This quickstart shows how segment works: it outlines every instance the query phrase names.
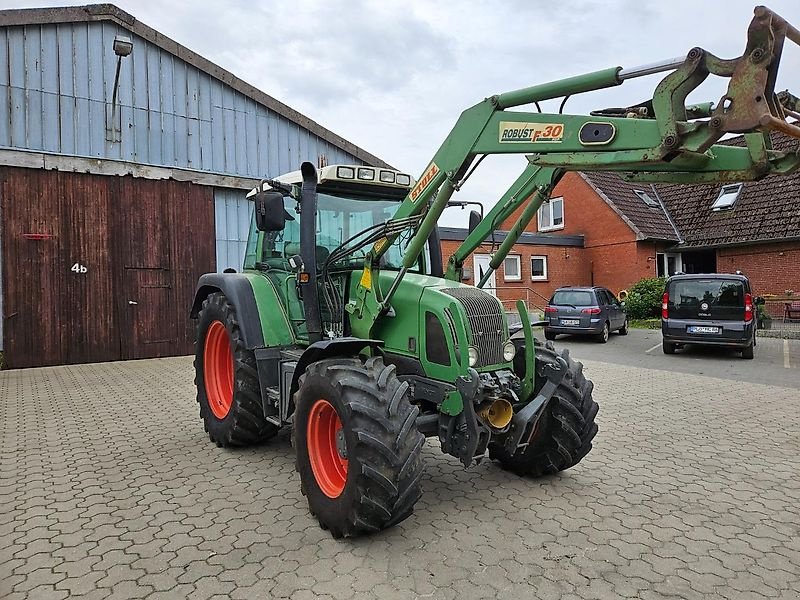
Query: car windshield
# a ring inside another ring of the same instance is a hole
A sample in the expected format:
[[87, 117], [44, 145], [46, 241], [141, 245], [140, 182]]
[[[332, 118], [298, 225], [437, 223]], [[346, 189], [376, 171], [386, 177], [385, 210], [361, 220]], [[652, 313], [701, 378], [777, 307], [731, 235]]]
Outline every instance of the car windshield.
[[677, 318], [688, 318], [707, 317], [723, 319], [734, 319], [743, 318], [744, 302], [744, 287], [740, 281], [717, 279], [692, 279], [672, 282], [669, 297], [671, 315]]
[[554, 294], [550, 302], [551, 305], [563, 305], [584, 306], [591, 306], [595, 304], [594, 298], [591, 291], [583, 290], [557, 290]]
[[[392, 217], [400, 204], [400, 200], [326, 194], [319, 192], [318, 197], [318, 208], [316, 222], [316, 239], [318, 265], [324, 263], [330, 253], [344, 242], [375, 225], [384, 223]], [[300, 253], [300, 216], [296, 210], [297, 204], [294, 199], [288, 197], [284, 199], [285, 210], [294, 220], [287, 220], [285, 229], [280, 232], [265, 234], [262, 252], [263, 260], [273, 263], [277, 258], [286, 261], [292, 256]], [[381, 259], [382, 268], [399, 269], [402, 264], [403, 251], [408, 240], [407, 235], [400, 235], [389, 248]], [[363, 265], [363, 260], [373, 245], [369, 245], [338, 261], [335, 266], [342, 267]], [[248, 253], [254, 257], [257, 251], [254, 243], [248, 243]]]

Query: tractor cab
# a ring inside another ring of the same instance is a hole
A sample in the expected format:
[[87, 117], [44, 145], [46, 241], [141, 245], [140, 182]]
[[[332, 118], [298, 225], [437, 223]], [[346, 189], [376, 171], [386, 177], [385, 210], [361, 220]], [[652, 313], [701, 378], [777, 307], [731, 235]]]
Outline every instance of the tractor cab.
[[[393, 170], [341, 165], [333, 165], [318, 170], [316, 244], [317, 263], [321, 267], [332, 253], [344, 243], [391, 219], [414, 182], [411, 176]], [[262, 262], [276, 267], [287, 266], [287, 261], [300, 250], [300, 232], [299, 197], [287, 195], [282, 198], [286, 221], [284, 229], [277, 231], [258, 231], [255, 213], [252, 219], [244, 265], [245, 269], [258, 268], [258, 263]], [[402, 255], [402, 243], [398, 240], [388, 251], [383, 266], [390, 269], [399, 268]], [[302, 182], [300, 171], [293, 171], [274, 180], [292, 186], [297, 196]], [[348, 255], [345, 260], [338, 260], [336, 267], [357, 266], [362, 265], [366, 250]], [[426, 256], [417, 269], [430, 273], [430, 259]], [[260, 190], [257, 186], [246, 195], [248, 199], [254, 198]], [[262, 182], [261, 189], [267, 191], [274, 189], [266, 182]]]
[[[346, 322], [343, 308], [351, 288], [363, 278], [364, 261], [375, 236], [393, 216], [415, 182], [411, 176], [391, 169], [350, 165], [332, 165], [317, 170], [315, 221], [310, 245], [314, 248], [305, 250], [313, 259], [319, 290], [319, 301], [324, 337], [332, 338], [345, 336]], [[311, 271], [301, 242], [302, 206], [302, 173], [295, 171], [269, 181], [263, 181], [246, 195], [257, 204], [252, 217], [244, 263], [244, 271], [257, 271], [272, 280], [287, 311], [298, 339], [308, 339], [300, 279]], [[442, 274], [438, 235], [434, 234], [410, 272], [438, 276]], [[380, 260], [380, 268], [391, 272], [401, 269], [404, 246], [408, 240], [401, 236], [394, 240]], [[259, 210], [274, 216], [283, 211], [283, 218], [277, 218], [267, 227], [259, 225]], [[273, 205], [266, 206], [258, 205], [258, 197], [268, 194]], [[281, 193], [280, 203], [271, 198]]]

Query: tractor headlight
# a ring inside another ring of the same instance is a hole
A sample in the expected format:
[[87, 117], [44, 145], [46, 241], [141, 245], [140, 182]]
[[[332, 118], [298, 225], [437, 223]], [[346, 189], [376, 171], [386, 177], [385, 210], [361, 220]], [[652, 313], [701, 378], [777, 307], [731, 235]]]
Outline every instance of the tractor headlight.
[[516, 354], [516, 348], [512, 341], [508, 340], [504, 345], [503, 350], [503, 355], [504, 361], [509, 362], [513, 360]]
[[470, 346], [468, 349], [468, 362], [470, 367], [475, 367], [478, 362], [478, 352], [476, 348]]

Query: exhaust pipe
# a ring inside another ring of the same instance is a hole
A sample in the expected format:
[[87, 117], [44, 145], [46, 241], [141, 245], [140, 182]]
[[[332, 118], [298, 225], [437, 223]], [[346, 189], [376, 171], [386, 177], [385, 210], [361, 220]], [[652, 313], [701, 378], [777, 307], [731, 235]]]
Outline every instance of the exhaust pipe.
[[501, 398], [490, 402], [478, 410], [477, 413], [491, 428], [498, 430], [502, 430], [506, 428], [511, 421], [513, 416], [513, 407], [509, 401]]

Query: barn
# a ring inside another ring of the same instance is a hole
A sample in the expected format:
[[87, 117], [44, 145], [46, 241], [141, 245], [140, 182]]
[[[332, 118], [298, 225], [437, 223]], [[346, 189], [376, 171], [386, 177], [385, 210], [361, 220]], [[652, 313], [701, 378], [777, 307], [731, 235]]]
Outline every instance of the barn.
[[112, 4], [79, 7], [0, 10], [0, 343], [8, 368], [159, 357], [192, 353], [193, 326], [187, 314], [197, 278], [201, 273], [241, 267], [251, 208], [243, 195], [262, 178], [297, 169], [302, 162], [387, 165], [372, 155], [136, 19]]

